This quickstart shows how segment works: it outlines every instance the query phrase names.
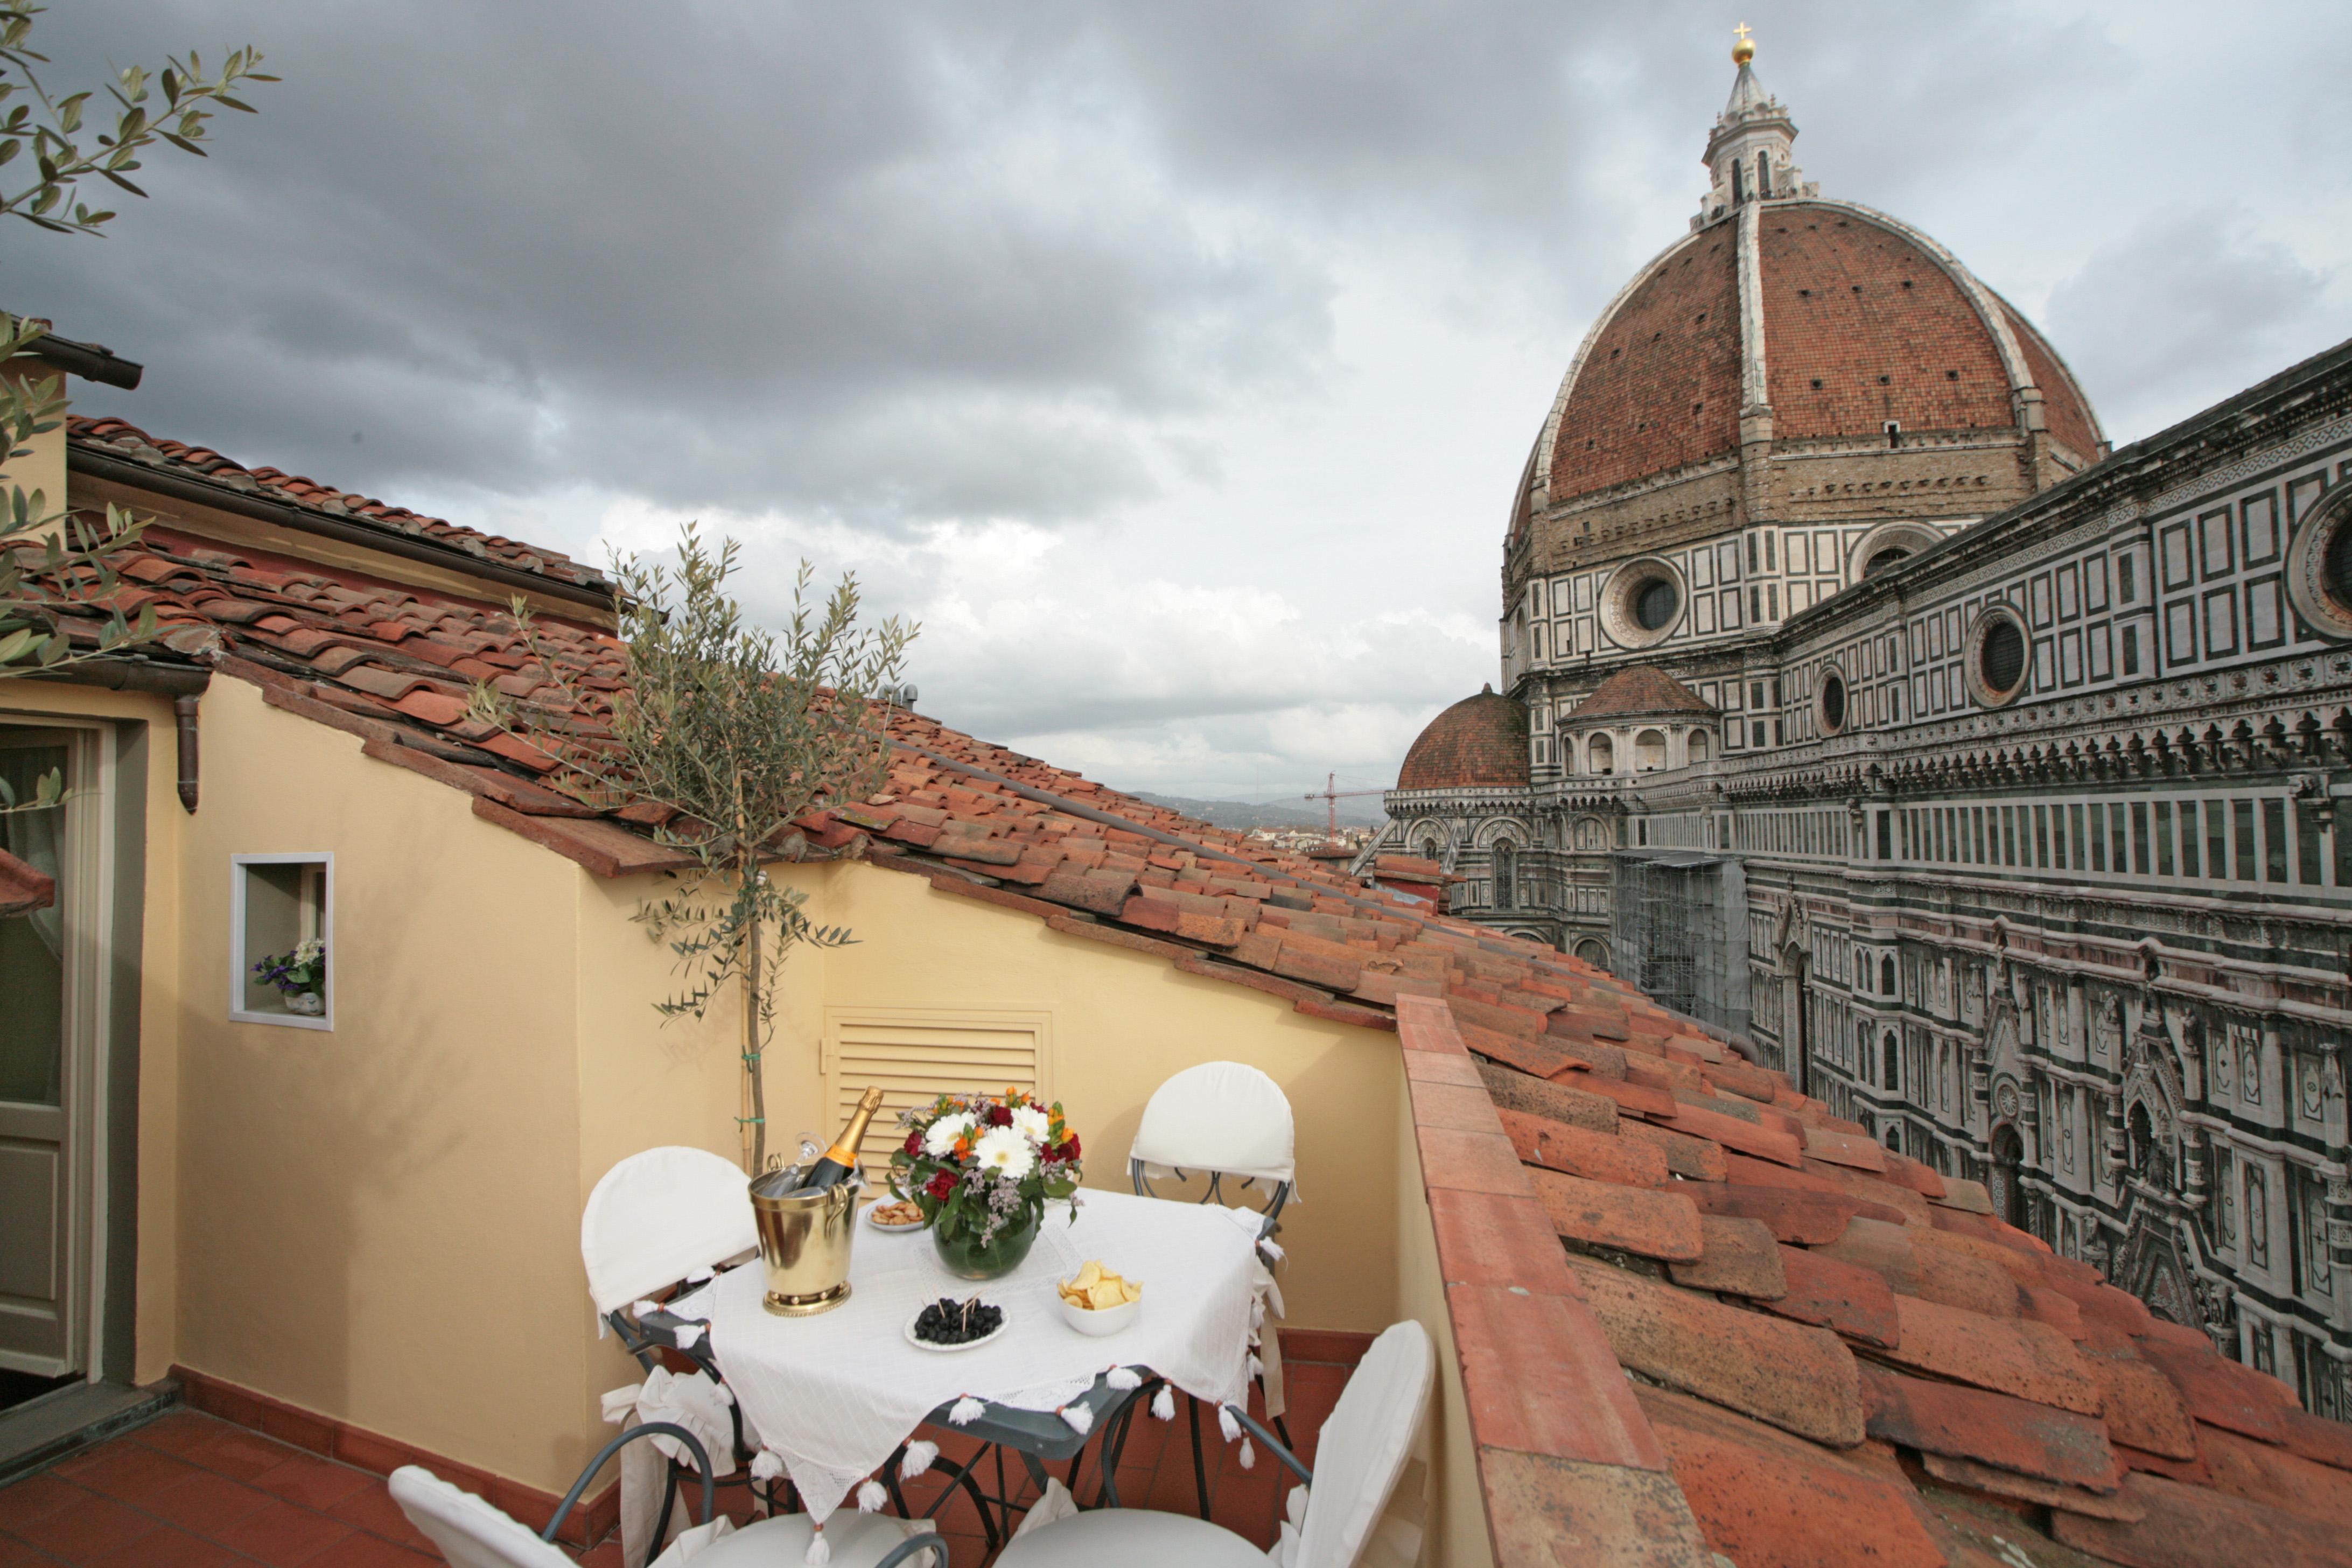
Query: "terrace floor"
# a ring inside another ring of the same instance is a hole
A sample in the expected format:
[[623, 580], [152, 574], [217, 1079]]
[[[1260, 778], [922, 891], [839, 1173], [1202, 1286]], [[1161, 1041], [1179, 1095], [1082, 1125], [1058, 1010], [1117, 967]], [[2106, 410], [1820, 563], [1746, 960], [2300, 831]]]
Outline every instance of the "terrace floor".
[[[192, 1568], [258, 1563], [276, 1568], [418, 1568], [439, 1561], [393, 1503], [381, 1476], [335, 1462], [212, 1416], [181, 1409], [0, 1489], [0, 1568], [50, 1568], [54, 1564]], [[1214, 1520], [1262, 1546], [1271, 1545], [1292, 1477], [1266, 1454], [1244, 1471], [1204, 1411], [1203, 1432]], [[1192, 1511], [1196, 1498], [1188, 1426], [1181, 1400], [1174, 1423], [1139, 1416], [1118, 1471], [1121, 1500], [1129, 1506]], [[1302, 1459], [1312, 1465], [1317, 1435], [1352, 1369], [1338, 1362], [1287, 1362], [1289, 1426]], [[988, 1559], [979, 1519], [961, 1493], [940, 1516], [954, 1568], [977, 1568]], [[1087, 1447], [1078, 1493], [1089, 1505], [1097, 1494], [1098, 1446]], [[596, 1568], [616, 1568], [622, 1560], [616, 1540], [590, 1548], [581, 1561]], [[911, 1505], [927, 1506], [945, 1483], [930, 1475], [906, 1485]], [[952, 1433], [932, 1433], [950, 1458], [960, 1451]]]

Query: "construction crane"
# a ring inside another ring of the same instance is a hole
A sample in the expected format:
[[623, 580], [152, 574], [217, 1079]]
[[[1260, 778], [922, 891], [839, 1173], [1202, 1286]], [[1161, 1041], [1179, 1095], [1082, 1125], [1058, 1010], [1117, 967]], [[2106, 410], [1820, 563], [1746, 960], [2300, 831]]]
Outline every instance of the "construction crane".
[[1336, 788], [1336, 772], [1327, 775], [1326, 791], [1307, 794], [1302, 798], [1310, 802], [1322, 799], [1327, 805], [1327, 838], [1337, 839], [1336, 804], [1339, 799], [1359, 796], [1385, 795], [1393, 786], [1340, 791]]

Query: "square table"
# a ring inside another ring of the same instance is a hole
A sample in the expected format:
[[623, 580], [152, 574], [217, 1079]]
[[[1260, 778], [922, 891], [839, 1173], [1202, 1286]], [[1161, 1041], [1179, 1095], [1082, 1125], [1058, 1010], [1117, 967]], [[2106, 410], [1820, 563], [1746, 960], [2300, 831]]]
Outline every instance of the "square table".
[[[778, 1455], [813, 1518], [820, 1523], [923, 1424], [946, 1419], [967, 1398], [979, 1404], [987, 1425], [959, 1427], [1036, 1458], [1074, 1455], [1087, 1438], [1062, 1411], [1117, 1411], [1126, 1394], [1099, 1381], [1114, 1367], [1129, 1367], [1216, 1405], [1243, 1401], [1248, 1388], [1250, 1337], [1269, 1276], [1255, 1249], [1263, 1217], [1253, 1212], [1082, 1189], [1075, 1214], [1068, 1204], [1050, 1204], [1028, 1258], [1003, 1278], [983, 1283], [959, 1279], [941, 1267], [928, 1232], [885, 1233], [859, 1218], [846, 1302], [815, 1317], [780, 1317], [763, 1310], [764, 1271], [754, 1264], [734, 1269], [671, 1310], [685, 1318], [709, 1317], [711, 1353], [763, 1447]], [[1086, 1336], [1063, 1320], [1055, 1285], [1092, 1258], [1143, 1286], [1138, 1320], [1115, 1336]], [[976, 1296], [1006, 1310], [1006, 1329], [985, 1345], [951, 1352], [919, 1348], [906, 1335], [912, 1318], [928, 1301]]]

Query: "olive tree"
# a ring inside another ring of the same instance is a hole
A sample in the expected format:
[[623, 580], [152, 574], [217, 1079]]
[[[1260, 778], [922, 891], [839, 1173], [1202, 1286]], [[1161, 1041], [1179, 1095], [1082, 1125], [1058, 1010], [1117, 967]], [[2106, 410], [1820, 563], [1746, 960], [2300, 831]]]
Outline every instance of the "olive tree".
[[671, 948], [684, 984], [654, 1005], [664, 1020], [704, 1017], [714, 1002], [732, 990], [742, 1005], [740, 1130], [746, 1170], [755, 1173], [767, 1163], [762, 1057], [773, 1037], [782, 963], [794, 943], [835, 948], [855, 940], [845, 928], [817, 925], [804, 913], [805, 895], [770, 875], [767, 866], [805, 852], [793, 820], [827, 805], [853, 805], [877, 792], [888, 765], [885, 693], [897, 684], [918, 626], [894, 618], [862, 627], [857, 581], [845, 574], [819, 608], [809, 596], [813, 568], [799, 564], [790, 619], [780, 636], [754, 626], [728, 589], [740, 552], [731, 538], [711, 548], [688, 526], [674, 568], [627, 556], [614, 566], [627, 667], [621, 690], [610, 694], [609, 734], [580, 732], [579, 716], [601, 709], [600, 694], [580, 685], [572, 662], [541, 638], [527, 604], [518, 596], [511, 610], [529, 651], [548, 669], [560, 701], [512, 700], [485, 683], [474, 688], [469, 712], [561, 759], [551, 784], [607, 809], [626, 802], [668, 808], [656, 837], [693, 858], [665, 896], [646, 900], [635, 918]]
[[[159, 142], [200, 157], [215, 107], [254, 112], [231, 91], [241, 83], [275, 81], [258, 69], [262, 56], [251, 48], [234, 51], [209, 75], [197, 54], [171, 58], [160, 70], [126, 67], [106, 86], [107, 113], [92, 120], [93, 89], [55, 94], [38, 73], [47, 59], [28, 43], [34, 20], [44, 9], [22, 0], [0, 0], [0, 224], [10, 218], [56, 235], [100, 236], [117, 215], [79, 200], [83, 181], [99, 181], [139, 197], [147, 194], [130, 177], [142, 168], [140, 154]], [[121, 591], [111, 558], [138, 541], [141, 522], [110, 503], [103, 524], [72, 516], [63, 494], [53, 497], [11, 483], [0, 497], [0, 678], [45, 675], [152, 640], [156, 629], [152, 609], [130, 619], [111, 606], [94, 644], [76, 651], [58, 622], [55, 606], [106, 605]], [[14, 468], [33, 454], [35, 439], [60, 429], [68, 408], [61, 376], [34, 371], [49, 323], [0, 310], [0, 468]], [[61, 777], [54, 773], [39, 780], [37, 798], [20, 808], [43, 809], [63, 799]], [[21, 805], [0, 799], [0, 812]]]

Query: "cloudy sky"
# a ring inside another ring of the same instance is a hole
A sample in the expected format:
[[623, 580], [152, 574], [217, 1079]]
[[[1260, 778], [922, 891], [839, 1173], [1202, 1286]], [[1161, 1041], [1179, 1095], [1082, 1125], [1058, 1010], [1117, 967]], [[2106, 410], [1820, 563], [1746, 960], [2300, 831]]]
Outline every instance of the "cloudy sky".
[[1129, 788], [1231, 795], [1383, 784], [1427, 717], [1494, 677], [1500, 541], [1509, 490], [1577, 340], [1632, 269], [1682, 233], [1705, 180], [1697, 156], [1731, 80], [1730, 26], [1755, 25], [1761, 79], [1793, 110], [1809, 178], [1921, 225], [2042, 324], [2084, 380], [2116, 440], [2135, 439], [2352, 333], [2352, 185], [2336, 126], [2352, 7], [2329, 4], [1628, 4], [1296, 0], [835, 5], [761, 0], [544, 5], [461, 0], [57, 0], [37, 33], [64, 83], [184, 47], [257, 43], [286, 79], [223, 125], [210, 162], [155, 155], [148, 188], [105, 241], [0, 233], [5, 301], [147, 364], [139, 393], [91, 387], [79, 407], [588, 558], [661, 548], [688, 519], [745, 542], [747, 600], [772, 610], [799, 557], [860, 574], [875, 609], [919, 618], [920, 707], [951, 722]]

